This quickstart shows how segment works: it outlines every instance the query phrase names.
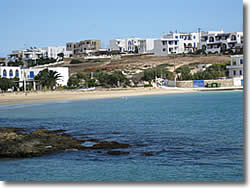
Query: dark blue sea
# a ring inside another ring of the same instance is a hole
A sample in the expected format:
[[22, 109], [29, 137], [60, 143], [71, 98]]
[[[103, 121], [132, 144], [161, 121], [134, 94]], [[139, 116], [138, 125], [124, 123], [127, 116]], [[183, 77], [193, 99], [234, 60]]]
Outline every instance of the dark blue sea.
[[[239, 91], [221, 91], [219, 92], [203, 92], [183, 94], [174, 94], [115, 98], [109, 99], [85, 100], [6, 106], [0, 106], [0, 126], [22, 127], [28, 130], [33, 130], [39, 128], [44, 128], [52, 130], [59, 129], [66, 129], [68, 133], [79, 139], [86, 138], [97, 138], [103, 141], [114, 141], [131, 144], [131, 148], [122, 150], [131, 152], [127, 155], [113, 156], [104, 152], [90, 151], [67, 151], [40, 157], [20, 159], [0, 159], [0, 181], [7, 181], [243, 181], [243, 92]], [[145, 156], [143, 152], [150, 152], [153, 156]], [[86, 145], [93, 145], [89, 141]]]

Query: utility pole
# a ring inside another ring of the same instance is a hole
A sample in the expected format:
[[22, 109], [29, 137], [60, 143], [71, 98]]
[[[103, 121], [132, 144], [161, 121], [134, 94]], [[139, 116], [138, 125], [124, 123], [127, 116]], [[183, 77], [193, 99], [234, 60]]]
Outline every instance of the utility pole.
[[198, 28], [199, 42], [199, 49], [201, 49], [201, 28]]
[[24, 91], [25, 95], [27, 95], [26, 90], [26, 72], [24, 70]]
[[176, 63], [175, 60], [175, 53], [174, 56], [174, 78], [175, 88], [176, 86], [176, 75], [175, 68], [176, 70], [175, 63]]

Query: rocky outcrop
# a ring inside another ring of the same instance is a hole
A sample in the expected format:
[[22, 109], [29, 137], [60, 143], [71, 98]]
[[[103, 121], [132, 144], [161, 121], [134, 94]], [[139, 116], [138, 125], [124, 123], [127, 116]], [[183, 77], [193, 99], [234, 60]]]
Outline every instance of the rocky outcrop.
[[0, 127], [0, 158], [18, 158], [29, 157], [40, 156], [46, 154], [63, 151], [67, 149], [74, 149], [81, 150], [87, 148], [81, 145], [81, 141], [74, 138], [68, 135], [59, 134], [57, 133], [63, 131], [51, 131], [44, 129], [39, 129], [30, 133], [24, 133], [20, 131], [22, 129], [14, 128]]
[[129, 146], [131, 145], [127, 144], [120, 143], [113, 141], [108, 142], [110, 141], [105, 141], [98, 143], [92, 146], [91, 149], [113, 149], [126, 148], [131, 147]]
[[113, 150], [109, 151], [106, 153], [109, 155], [127, 155], [131, 152], [123, 151], [111, 151]]
[[[90, 150], [103, 149], [103, 150], [112, 149], [127, 148], [131, 146], [128, 144], [120, 143], [113, 141], [104, 141], [97, 143], [90, 147], [82, 145], [87, 141], [85, 140], [79, 140], [75, 138], [68, 134], [64, 133], [65, 130], [56, 130], [52, 131], [45, 129], [38, 129], [32, 132], [28, 133], [23, 132], [23, 129], [18, 128], [6, 127], [0, 127], [0, 158], [16, 158], [33, 157], [40, 156], [57, 152], [66, 151]], [[130, 152], [116, 151], [108, 151], [107, 153], [110, 155], [118, 155], [127, 154]], [[99, 140], [93, 138], [88, 140], [99, 142]]]

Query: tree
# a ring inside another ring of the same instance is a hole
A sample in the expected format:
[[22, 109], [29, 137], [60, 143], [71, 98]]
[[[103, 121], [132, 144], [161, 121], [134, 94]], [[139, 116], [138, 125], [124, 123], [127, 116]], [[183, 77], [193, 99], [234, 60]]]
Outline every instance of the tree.
[[58, 53], [57, 55], [62, 61], [64, 58], [64, 53]]
[[58, 81], [61, 77], [61, 76], [58, 72], [51, 70], [45, 69], [41, 71], [40, 71], [36, 77], [35, 78], [36, 81], [37, 79], [43, 88], [48, 88], [53, 89], [56, 85], [57, 79]]
[[69, 87], [79, 87], [80, 85], [80, 81], [76, 75], [72, 75], [72, 77], [71, 75], [68, 81], [67, 84]]
[[0, 78], [0, 88], [2, 91], [6, 91], [10, 88], [14, 87], [15, 85], [15, 84], [12, 80], [5, 78]]
[[80, 72], [77, 72], [77, 73], [71, 76], [70, 77], [67, 84], [69, 87], [79, 87], [81, 85], [81, 81], [86, 80], [88, 80], [88, 76], [89, 78], [91, 77]]

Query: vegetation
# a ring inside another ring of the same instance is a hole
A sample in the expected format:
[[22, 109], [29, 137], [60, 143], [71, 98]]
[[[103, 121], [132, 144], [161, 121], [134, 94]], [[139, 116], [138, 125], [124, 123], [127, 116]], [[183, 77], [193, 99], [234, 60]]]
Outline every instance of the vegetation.
[[118, 87], [123, 85], [123, 88], [126, 84], [126, 86], [130, 84], [128, 79], [123, 75], [121, 71], [112, 72], [112, 73], [101, 72], [98, 70], [95, 72], [91, 73], [87, 73], [83, 74], [78, 72], [78, 73], [71, 76], [70, 77], [67, 85], [70, 87], [76, 87], [74, 88], [81, 87], [93, 87], [97, 86], [108, 87]]
[[209, 67], [203, 72], [199, 72], [195, 73], [192, 75], [189, 68], [185, 66], [186, 67], [181, 67], [176, 69], [176, 73], [178, 73], [177, 80], [206, 80], [217, 79], [219, 78], [228, 76], [228, 71], [226, 68], [226, 66], [229, 64], [214, 64]]
[[83, 62], [77, 59], [72, 59], [70, 63], [71, 64], [79, 64], [83, 63]]
[[72, 88], [80, 87], [81, 85], [81, 80], [85, 80], [86, 78], [87, 77], [83, 74], [79, 72], [77, 74], [70, 76], [70, 77], [68, 81], [67, 85]]
[[56, 85], [57, 80], [59, 80], [61, 76], [60, 75], [58, 72], [46, 69], [45, 69], [41, 71], [36, 75], [35, 80], [38, 80], [40, 84], [43, 87], [41, 88], [45, 88], [54, 89]]
[[64, 58], [64, 53], [60, 53], [56, 55], [59, 57], [62, 61]]
[[21, 58], [17, 59], [19, 60], [11, 61], [10, 61], [6, 64], [9, 66], [23, 66], [24, 64]]
[[143, 75], [142, 80], [147, 81], [151, 81], [155, 79], [155, 77], [159, 77], [171, 80], [174, 79], [173, 73], [171, 72], [166, 68], [158, 68], [158, 67], [154, 69], [146, 70], [144, 72], [144, 77]]
[[13, 80], [6, 78], [0, 78], [0, 88], [2, 91], [6, 91], [11, 88], [15, 86], [15, 84]]
[[56, 59], [50, 58], [39, 58], [41, 59], [33, 60], [29, 59], [27, 62], [27, 66], [30, 67], [36, 66], [39, 65], [43, 65], [53, 63], [57, 62], [56, 61]]

